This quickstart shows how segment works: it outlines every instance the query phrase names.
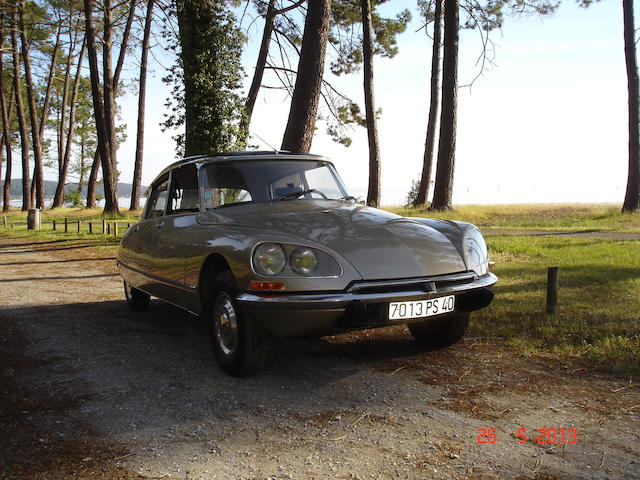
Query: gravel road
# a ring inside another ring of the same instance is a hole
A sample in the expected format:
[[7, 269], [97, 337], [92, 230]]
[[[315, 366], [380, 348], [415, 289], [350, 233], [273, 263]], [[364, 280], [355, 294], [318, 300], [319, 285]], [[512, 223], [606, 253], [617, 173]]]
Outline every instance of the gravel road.
[[[147, 312], [135, 313], [128, 310], [112, 258], [80, 242], [70, 247], [58, 242], [0, 238], [0, 420], [5, 439], [0, 444], [0, 473], [2, 479], [372, 479], [640, 479], [640, 389], [637, 383], [571, 366], [518, 356], [501, 344], [481, 338], [469, 338], [447, 350], [422, 352], [402, 327], [311, 340], [291, 340], [276, 342], [265, 374], [240, 380], [226, 376], [217, 368], [204, 328], [196, 318], [154, 300]], [[520, 444], [517, 429], [526, 429], [527, 441]]]

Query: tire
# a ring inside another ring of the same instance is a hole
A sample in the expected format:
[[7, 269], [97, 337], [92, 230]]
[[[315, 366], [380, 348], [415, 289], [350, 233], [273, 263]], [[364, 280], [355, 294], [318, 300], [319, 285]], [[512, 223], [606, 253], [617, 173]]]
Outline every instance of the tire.
[[146, 309], [149, 305], [150, 301], [150, 295], [140, 290], [133, 287], [124, 280], [124, 286], [125, 296], [127, 303], [131, 310], [136, 311], [142, 311]]
[[419, 343], [426, 346], [438, 348], [442, 348], [447, 347], [459, 341], [464, 335], [468, 326], [470, 317], [470, 313], [458, 313], [446, 317], [417, 323], [409, 324], [408, 327], [415, 340]]
[[203, 311], [204, 319], [208, 327], [210, 339], [215, 356], [220, 366], [227, 374], [238, 377], [254, 375], [263, 369], [268, 352], [269, 335], [261, 324], [247, 317], [235, 302], [235, 288], [232, 273], [224, 272], [218, 277], [212, 298], [208, 301]]

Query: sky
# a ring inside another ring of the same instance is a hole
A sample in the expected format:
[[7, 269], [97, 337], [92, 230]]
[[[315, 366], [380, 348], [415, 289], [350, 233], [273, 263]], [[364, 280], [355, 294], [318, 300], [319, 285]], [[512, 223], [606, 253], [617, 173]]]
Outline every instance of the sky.
[[[455, 179], [453, 204], [622, 202], [627, 181], [627, 92], [622, 30], [622, 0], [602, 0], [585, 10], [572, 2], [565, 2], [553, 16], [506, 18], [503, 29], [491, 34], [496, 47], [494, 64], [470, 87], [460, 88]], [[388, 3], [383, 12], [389, 15], [408, 7], [414, 14], [414, 20], [398, 39], [399, 54], [392, 59], [375, 59], [374, 67], [376, 103], [382, 109], [379, 130], [382, 171], [382, 205], [403, 205], [412, 181], [420, 176], [429, 104], [431, 39], [420, 28], [420, 19], [415, 12], [414, 1], [396, 0]], [[148, 87], [143, 183], [148, 184], [167, 165], [175, 161], [172, 133], [160, 130], [168, 90], [161, 82], [162, 68], [156, 65]], [[353, 144], [347, 148], [333, 142], [325, 133], [325, 126], [319, 122], [311, 151], [331, 158], [351, 193], [366, 198], [368, 155], [366, 132], [362, 127], [352, 131]], [[265, 149], [280, 146], [288, 114], [289, 100], [285, 92], [263, 89], [257, 101], [251, 126], [252, 142]], [[128, 93], [121, 101], [123, 119], [128, 125], [128, 138], [118, 151], [121, 181], [131, 182], [135, 147], [137, 96]], [[478, 73], [476, 60], [481, 50], [477, 33], [464, 31], [460, 41], [460, 85], [468, 84]], [[263, 25], [258, 22], [249, 31], [249, 41], [243, 56], [248, 90]], [[362, 72], [334, 79], [336, 85], [363, 106]]]

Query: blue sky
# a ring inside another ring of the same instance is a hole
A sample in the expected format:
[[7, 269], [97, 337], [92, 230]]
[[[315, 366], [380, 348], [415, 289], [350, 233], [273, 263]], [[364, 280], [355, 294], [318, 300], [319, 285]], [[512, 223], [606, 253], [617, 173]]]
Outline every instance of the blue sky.
[[[626, 184], [627, 144], [626, 78], [622, 34], [622, 0], [605, 0], [584, 9], [571, 2], [564, 3], [552, 17], [507, 18], [503, 30], [493, 34], [496, 50], [495, 63], [473, 86], [459, 90], [459, 122], [454, 203], [622, 202]], [[412, 181], [420, 175], [428, 108], [431, 40], [419, 29], [418, 19], [414, 14], [414, 21], [399, 39], [399, 54], [393, 59], [375, 59], [376, 99], [381, 110], [380, 133], [382, 165], [383, 204], [402, 204]], [[143, 181], [149, 183], [159, 171], [174, 159], [171, 134], [161, 132], [158, 124], [162, 119], [167, 90], [160, 81], [161, 69], [157, 66], [149, 88]], [[352, 132], [353, 144], [349, 149], [333, 143], [326, 135], [324, 125], [319, 124], [311, 151], [332, 157], [348, 188], [358, 195], [366, 195], [368, 155], [365, 130], [360, 128]], [[288, 98], [282, 91], [263, 91], [257, 102], [251, 129], [270, 144], [279, 148], [288, 113]], [[136, 97], [123, 98], [123, 116], [128, 126], [129, 139], [118, 151], [122, 181], [130, 181], [135, 138]], [[475, 62], [480, 49], [476, 32], [463, 32], [460, 44], [460, 84], [468, 83], [476, 74]], [[243, 58], [249, 84], [262, 24], [257, 23], [250, 32], [250, 41]], [[362, 74], [336, 79], [336, 85], [362, 104]], [[388, 12], [414, 7], [414, 2], [395, 0], [386, 7]], [[268, 147], [255, 137], [254, 143]]]

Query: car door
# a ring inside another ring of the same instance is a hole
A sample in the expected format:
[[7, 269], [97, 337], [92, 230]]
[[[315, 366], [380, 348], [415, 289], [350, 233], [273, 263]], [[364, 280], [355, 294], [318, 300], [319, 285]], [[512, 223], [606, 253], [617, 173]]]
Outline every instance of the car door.
[[127, 235], [127, 256], [126, 260], [130, 267], [139, 272], [140, 283], [136, 286], [153, 295], [158, 297], [159, 285], [155, 256], [155, 249], [154, 244], [156, 231], [164, 221], [169, 193], [169, 173], [158, 179], [152, 186], [141, 220], [131, 228]]
[[185, 307], [185, 293], [191, 292], [197, 286], [185, 284], [185, 265], [192, 229], [197, 227], [197, 215], [200, 209], [197, 169], [195, 165], [188, 165], [172, 171], [166, 212], [155, 226], [152, 239], [153, 251], [152, 259], [154, 270], [154, 274], [158, 279], [158, 283], [155, 287], [156, 295], [161, 298], [176, 305]]

